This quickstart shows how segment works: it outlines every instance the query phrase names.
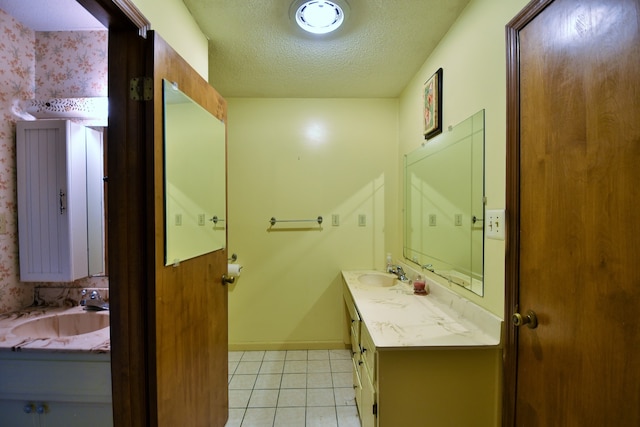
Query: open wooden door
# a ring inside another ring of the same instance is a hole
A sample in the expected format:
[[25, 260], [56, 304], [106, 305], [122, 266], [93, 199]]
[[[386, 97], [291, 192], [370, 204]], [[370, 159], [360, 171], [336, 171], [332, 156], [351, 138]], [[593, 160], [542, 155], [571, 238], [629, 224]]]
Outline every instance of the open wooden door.
[[[208, 111], [226, 122], [226, 102], [201, 77], [158, 36], [148, 31], [149, 23], [129, 0], [77, 0], [109, 29], [109, 106], [107, 187], [109, 202], [107, 214], [111, 333], [111, 356], [114, 423], [115, 427], [181, 426], [223, 427], [228, 416], [227, 359], [227, 290], [222, 281], [227, 262], [226, 248], [181, 263], [179, 268], [164, 267], [162, 79], [178, 82], [181, 89]], [[145, 77], [152, 81], [152, 94], [132, 90], [132, 78], [144, 83]]]
[[[177, 84], [181, 91], [210, 113], [226, 123], [227, 106], [225, 100], [184, 61], [159, 35], [152, 32], [150, 37], [153, 43], [154, 127], [154, 157], [155, 253], [155, 279], [153, 317], [155, 321], [154, 341], [150, 349], [155, 365], [158, 426], [174, 427], [181, 426], [223, 427], [228, 417], [228, 351], [227, 288], [221, 277], [227, 273], [227, 251], [223, 249], [180, 262], [179, 266], [165, 266], [164, 175], [163, 150], [164, 146], [162, 88], [164, 79]], [[213, 183], [201, 182], [207, 188], [211, 188]], [[212, 159], [211, 164], [220, 164]]]
[[636, 0], [534, 0], [507, 27], [508, 77], [507, 230], [506, 311], [507, 328], [504, 417], [504, 426], [640, 426], [640, 319], [637, 314], [640, 303], [640, 225], [638, 210], [640, 193], [640, 2]]

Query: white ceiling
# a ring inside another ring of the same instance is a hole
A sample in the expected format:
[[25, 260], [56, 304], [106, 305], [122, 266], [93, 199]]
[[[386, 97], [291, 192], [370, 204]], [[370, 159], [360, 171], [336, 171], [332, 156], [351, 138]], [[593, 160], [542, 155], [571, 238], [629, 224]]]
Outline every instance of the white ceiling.
[[[470, 0], [348, 0], [349, 10], [343, 26], [335, 33], [320, 36], [304, 34], [290, 18], [289, 9], [293, 0], [183, 0], [209, 42], [209, 81], [224, 97], [302, 97], [306, 98], [397, 97], [424, 62]], [[40, 31], [75, 30], [104, 28], [74, 0], [0, 0], [0, 7], [33, 30]]]

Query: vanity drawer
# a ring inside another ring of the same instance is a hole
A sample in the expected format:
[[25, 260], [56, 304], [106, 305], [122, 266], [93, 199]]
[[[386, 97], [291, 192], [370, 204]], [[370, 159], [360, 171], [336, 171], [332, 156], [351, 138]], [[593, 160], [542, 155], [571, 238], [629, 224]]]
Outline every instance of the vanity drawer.
[[[361, 360], [360, 359], [360, 349], [359, 340], [354, 331], [353, 325], [352, 325], [350, 338], [351, 342], [351, 350], [352, 358], [357, 361]], [[359, 329], [359, 322], [357, 322], [358, 324], [358, 331]]]
[[[356, 344], [360, 339], [360, 328], [361, 319], [350, 293], [345, 284], [345, 288], [343, 292], [346, 307], [349, 314], [350, 321], [351, 325], [350, 327], [351, 335], [355, 338]], [[358, 348], [357, 344], [353, 351], [356, 351]]]
[[373, 341], [365, 324], [362, 322], [361, 329], [361, 357], [364, 363], [365, 369], [373, 382], [377, 381], [376, 380], [376, 350]]

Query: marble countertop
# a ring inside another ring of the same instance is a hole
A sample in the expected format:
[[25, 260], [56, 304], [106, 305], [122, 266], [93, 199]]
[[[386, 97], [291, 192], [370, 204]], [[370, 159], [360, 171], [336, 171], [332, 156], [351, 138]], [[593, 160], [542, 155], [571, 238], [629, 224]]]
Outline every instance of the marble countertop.
[[12, 331], [15, 327], [37, 319], [49, 316], [80, 313], [87, 316], [98, 315], [108, 315], [108, 312], [85, 312], [81, 306], [67, 307], [58, 307], [37, 306], [26, 308], [20, 311], [0, 315], [0, 352], [12, 351], [17, 352], [98, 353], [110, 353], [110, 328], [106, 327], [93, 332], [73, 336], [45, 338], [41, 337], [17, 336]]
[[357, 278], [364, 274], [387, 274], [370, 270], [358, 271], [342, 271], [343, 279], [372, 338], [377, 350], [463, 348], [496, 347], [500, 346], [502, 321], [491, 313], [433, 282], [427, 281], [431, 290], [429, 295], [414, 295], [412, 284], [396, 281], [394, 285], [389, 287], [380, 287], [363, 284]]

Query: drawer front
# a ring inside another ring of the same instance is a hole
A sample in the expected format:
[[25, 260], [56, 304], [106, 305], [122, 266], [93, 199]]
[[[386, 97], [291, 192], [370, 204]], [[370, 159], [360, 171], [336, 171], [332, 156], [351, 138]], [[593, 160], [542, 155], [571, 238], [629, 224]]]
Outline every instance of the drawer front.
[[358, 362], [354, 357], [353, 362], [353, 384], [355, 395], [356, 404], [360, 409], [362, 406], [362, 386], [359, 371]]
[[364, 323], [361, 323], [361, 356], [368, 374], [373, 383], [377, 380], [376, 375], [376, 350], [371, 337]]
[[360, 328], [359, 326], [360, 322], [356, 322], [356, 324], [353, 324], [351, 328], [351, 332], [350, 336], [351, 342], [351, 348], [352, 358], [355, 360], [359, 361], [360, 359], [359, 333], [354, 332], [354, 325], [358, 324], [357, 325], [357, 328], [358, 332]]
[[359, 321], [361, 320], [352, 297], [348, 289], [345, 284], [343, 291], [344, 300], [351, 319], [354, 320]]

